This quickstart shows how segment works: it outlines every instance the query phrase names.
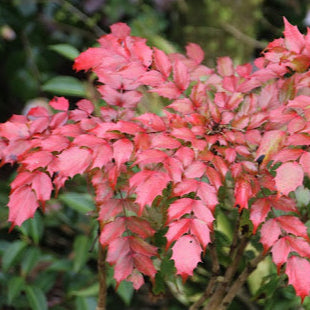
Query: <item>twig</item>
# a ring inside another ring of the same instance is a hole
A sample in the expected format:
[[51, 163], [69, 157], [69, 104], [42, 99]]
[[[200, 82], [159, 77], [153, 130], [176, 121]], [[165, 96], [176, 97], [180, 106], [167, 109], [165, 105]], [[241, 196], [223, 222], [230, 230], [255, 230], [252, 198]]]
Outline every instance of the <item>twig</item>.
[[99, 285], [99, 290], [97, 307], [96, 310], [106, 310], [106, 301], [107, 293], [106, 274], [106, 265], [105, 267], [106, 252], [103, 248], [99, 241], [99, 249], [97, 265], [98, 265]]
[[[65, 0], [51, 0], [61, 5], [66, 6], [67, 6], [70, 11], [80, 19], [83, 23], [89, 27], [88, 20], [89, 22], [89, 16], [85, 14], [85, 13], [81, 11], [69, 2]], [[97, 25], [93, 25], [92, 28], [92, 29], [98, 37], [103, 35], [107, 33]]]
[[226, 295], [223, 299], [222, 302], [218, 308], [218, 310], [225, 310], [230, 304], [234, 298], [237, 294], [239, 290], [243, 285], [249, 276], [256, 268], [260, 261], [261, 262], [266, 256], [266, 254], [260, 253], [259, 255], [250, 262], [248, 264], [233, 284], [229, 289]]
[[242, 41], [247, 44], [256, 48], [264, 49], [266, 46], [267, 45], [263, 42], [255, 39], [242, 32], [234, 26], [225, 22], [221, 24], [221, 25], [224, 30], [231, 34], [238, 40]]

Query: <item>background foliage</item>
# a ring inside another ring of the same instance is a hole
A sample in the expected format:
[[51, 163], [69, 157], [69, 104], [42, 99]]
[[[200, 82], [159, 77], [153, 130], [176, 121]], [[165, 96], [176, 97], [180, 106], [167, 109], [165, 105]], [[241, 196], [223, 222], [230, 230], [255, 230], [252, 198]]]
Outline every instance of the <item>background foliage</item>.
[[[0, 117], [3, 122], [14, 113], [18, 113], [35, 103], [44, 105], [54, 95], [72, 96], [72, 101], [80, 97], [92, 98], [91, 76], [76, 75], [72, 69], [72, 60], [87, 47], [95, 44], [95, 40], [107, 31], [110, 24], [119, 21], [127, 22], [131, 26], [134, 35], [146, 37], [150, 43], [168, 52], [179, 50], [189, 41], [200, 44], [206, 52], [207, 64], [212, 66], [217, 56], [229, 55], [240, 63], [250, 61], [268, 41], [280, 36], [283, 30], [282, 15], [286, 16], [291, 23], [298, 25], [300, 30], [305, 30], [304, 20], [308, 8], [306, 0], [293, 1], [277, 0], [268, 1], [256, 0], [247, 1], [173, 0], [126, 1], [122, 0], [1, 0], [0, 5]], [[45, 214], [36, 214], [35, 218], [27, 221], [21, 228], [16, 228], [8, 235], [7, 210], [6, 206], [10, 181], [15, 168], [6, 166], [1, 169], [0, 180], [0, 266], [0, 309], [94, 309], [96, 304], [97, 285], [96, 246], [97, 225], [85, 214], [94, 208], [85, 180], [76, 177], [59, 197], [49, 203]], [[153, 289], [147, 284], [136, 294], [128, 283], [123, 283], [115, 294], [111, 269], [108, 280], [109, 290], [108, 309], [186, 309], [187, 302], [194, 299], [205, 283], [208, 273], [209, 262], [200, 265], [192, 280], [185, 286], [176, 281], [171, 281], [168, 291], [163, 295], [163, 287], [158, 286]], [[291, 287], [284, 288], [284, 279], [274, 277], [275, 271], [269, 261], [264, 261], [259, 270], [248, 282], [248, 288], [241, 292], [230, 309], [297, 309], [299, 302]], [[224, 216], [221, 222], [223, 232], [219, 237], [218, 249], [225, 260], [225, 246], [233, 228]], [[310, 200], [309, 183], [300, 195], [300, 203], [308, 205]], [[310, 309], [307, 298], [303, 309]], [[171, 269], [169, 262], [161, 268]]]

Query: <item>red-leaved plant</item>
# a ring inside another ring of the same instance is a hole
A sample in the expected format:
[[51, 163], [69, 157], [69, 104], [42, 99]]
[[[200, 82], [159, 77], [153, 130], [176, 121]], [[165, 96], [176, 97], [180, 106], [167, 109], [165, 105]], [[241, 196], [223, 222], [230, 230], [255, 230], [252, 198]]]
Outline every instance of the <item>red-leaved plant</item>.
[[[251, 272], [264, 257], [270, 253], [279, 273], [285, 272], [296, 293], [302, 300], [310, 293], [310, 244], [305, 223], [310, 212], [302, 217], [293, 192], [303, 184], [304, 177], [310, 174], [310, 100], [308, 88], [310, 84], [310, 31], [304, 36], [284, 18], [285, 25], [284, 38], [274, 40], [252, 64], [234, 66], [230, 57], [220, 57], [214, 70], [202, 65], [204, 54], [201, 48], [193, 43], [187, 44], [185, 56], [177, 53], [168, 55], [156, 48], [149, 47], [144, 39], [130, 35], [130, 29], [126, 24], [118, 23], [111, 26], [111, 33], [100, 38], [98, 47], [90, 48], [76, 57], [74, 69], [94, 72], [98, 78], [97, 87], [103, 106], [94, 113], [94, 104], [85, 98], [76, 103], [77, 108], [70, 110], [68, 100], [62, 97], [52, 99], [49, 104], [56, 114], [43, 107], [32, 108], [27, 115], [15, 115], [0, 126], [0, 148], [2, 163], [19, 164], [16, 179], [12, 182], [9, 204], [9, 220], [13, 227], [32, 217], [39, 206], [44, 210], [45, 202], [50, 199], [52, 191], [59, 192], [67, 180], [78, 174], [86, 174], [94, 189], [97, 216], [100, 226], [100, 244], [106, 251], [106, 261], [114, 267], [114, 278], [118, 284], [124, 280], [131, 281], [135, 289], [140, 289], [146, 275], [153, 283], [161, 261], [167, 254], [174, 262], [176, 273], [186, 281], [206, 253], [211, 256], [213, 277], [201, 298], [192, 305], [191, 309], [197, 309], [208, 299], [205, 309], [226, 309]], [[239, 219], [236, 235], [231, 246], [231, 262], [222, 278], [218, 280], [221, 270], [215, 247], [216, 214], [218, 208], [225, 208], [225, 212], [238, 212], [240, 219], [246, 211], [250, 220], [246, 229]], [[253, 236], [259, 233], [263, 252], [245, 265], [239, 277], [235, 277], [240, 264], [240, 256]], [[167, 103], [160, 113], [139, 113], [139, 106], [146, 92], [157, 93]], [[156, 245], [154, 235], [160, 231], [165, 233], [166, 245]]]

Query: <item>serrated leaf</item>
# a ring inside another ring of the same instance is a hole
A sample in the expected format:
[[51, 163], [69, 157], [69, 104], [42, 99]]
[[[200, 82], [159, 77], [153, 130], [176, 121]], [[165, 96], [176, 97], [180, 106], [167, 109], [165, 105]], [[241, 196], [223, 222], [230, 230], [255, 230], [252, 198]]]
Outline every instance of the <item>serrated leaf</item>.
[[79, 193], [70, 192], [59, 195], [59, 200], [63, 202], [71, 208], [80, 213], [85, 214], [90, 211], [94, 210], [94, 203], [90, 195], [86, 193]]
[[49, 48], [50, 49], [65, 57], [70, 60], [73, 60], [80, 55], [79, 51], [76, 48], [71, 45], [67, 44], [53, 44], [55, 45], [50, 45]]
[[25, 284], [25, 280], [23, 277], [15, 276], [10, 279], [8, 283], [8, 304], [11, 305], [15, 298], [19, 295]]
[[10, 267], [14, 265], [18, 260], [24, 249], [26, 248], [27, 244], [26, 242], [18, 240], [19, 241], [14, 241], [13, 243], [8, 246], [2, 258], [2, 270], [6, 272], [7, 271], [8, 271]]
[[201, 261], [201, 256], [202, 250], [200, 245], [196, 238], [191, 235], [184, 235], [178, 239], [172, 248], [173, 255], [170, 257], [174, 260], [176, 269], [177, 269], [177, 274], [181, 275], [182, 279], [185, 281], [187, 277], [193, 275], [193, 270], [197, 267], [197, 263]]
[[48, 309], [47, 305], [47, 301], [45, 296], [41, 288], [32, 286], [26, 286], [25, 290], [27, 298], [28, 301], [32, 310], [46, 310]]
[[76, 78], [69, 76], [57, 76], [53, 78], [52, 78], [45, 83], [42, 87], [42, 90], [52, 93], [55, 95], [58, 95], [82, 97], [84, 98], [87, 97], [86, 91], [84, 86], [83, 83]]
[[304, 173], [302, 168], [298, 163], [294, 162], [287, 162], [289, 163], [285, 163], [279, 167], [276, 171], [277, 173], [275, 178], [276, 186], [279, 192], [285, 194], [283, 195], [288, 195], [290, 192], [295, 190], [298, 186], [302, 185], [304, 176]]
[[304, 298], [310, 294], [310, 276], [306, 276], [310, 274], [310, 263], [308, 260], [295, 256], [291, 256], [288, 260], [286, 267], [286, 271], [285, 271], [288, 276], [289, 282], [287, 282], [293, 286], [295, 290], [297, 295], [300, 296], [303, 302]]

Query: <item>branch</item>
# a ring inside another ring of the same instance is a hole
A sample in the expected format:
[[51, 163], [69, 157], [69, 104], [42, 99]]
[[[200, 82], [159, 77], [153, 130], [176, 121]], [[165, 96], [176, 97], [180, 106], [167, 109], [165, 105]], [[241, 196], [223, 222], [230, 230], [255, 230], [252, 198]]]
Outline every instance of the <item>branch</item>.
[[266, 256], [266, 254], [260, 253], [259, 255], [250, 262], [248, 264], [239, 276], [235, 281], [233, 285], [231, 286], [226, 295], [223, 299], [221, 304], [218, 308], [218, 310], [222, 310], [227, 309], [227, 308], [231, 303], [234, 298], [237, 294], [239, 290], [243, 285], [251, 273], [255, 270], [257, 266]]
[[246, 34], [242, 32], [234, 26], [230, 24], [226, 23], [222, 23], [221, 25], [224, 30], [231, 34], [238, 40], [242, 41], [247, 44], [256, 48], [264, 49], [265, 48], [267, 44], [264, 42], [254, 39]]
[[[89, 16], [84, 13], [77, 8], [68, 1], [66, 0], [51, 0], [62, 6], [67, 6], [68, 10], [74, 15], [78, 17], [86, 26], [90, 27], [88, 23], [89, 19]], [[107, 33], [97, 25], [96, 24], [92, 26], [92, 29], [99, 38], [101, 36]]]
[[106, 275], [106, 268], [105, 264], [106, 252], [103, 248], [99, 240], [99, 249], [97, 265], [98, 266], [99, 284], [98, 304], [97, 305], [96, 310], [106, 310], [106, 300], [107, 294]]

